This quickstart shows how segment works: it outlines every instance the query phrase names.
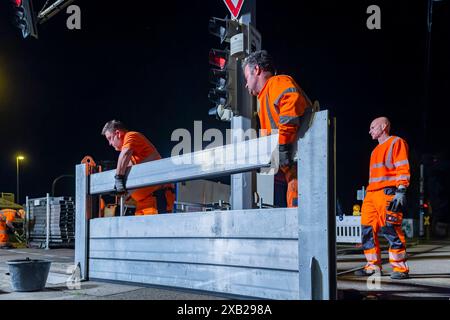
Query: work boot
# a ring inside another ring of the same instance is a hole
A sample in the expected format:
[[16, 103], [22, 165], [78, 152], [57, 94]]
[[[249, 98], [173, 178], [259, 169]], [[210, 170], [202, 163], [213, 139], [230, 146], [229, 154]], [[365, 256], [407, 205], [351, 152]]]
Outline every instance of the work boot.
[[404, 279], [408, 279], [409, 277], [409, 273], [407, 272], [393, 272], [390, 276], [391, 279], [401, 280]]
[[381, 276], [381, 271], [379, 271], [372, 269], [362, 269], [354, 272], [355, 277], [356, 276], [361, 276], [359, 277], [366, 276], [370, 276], [376, 273], [377, 272], [379, 272]]

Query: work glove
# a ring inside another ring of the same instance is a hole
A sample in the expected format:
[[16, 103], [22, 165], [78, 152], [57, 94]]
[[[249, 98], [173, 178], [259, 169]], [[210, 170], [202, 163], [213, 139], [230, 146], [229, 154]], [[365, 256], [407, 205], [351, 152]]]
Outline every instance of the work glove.
[[123, 175], [115, 175], [115, 185], [114, 187], [116, 192], [119, 193], [126, 193], [127, 191], [125, 187], [125, 176]]
[[394, 212], [398, 212], [402, 210], [406, 205], [406, 187], [402, 185], [400, 185], [397, 189], [394, 198], [393, 198], [388, 206], [388, 211]]
[[282, 167], [289, 166], [293, 163], [292, 158], [292, 145], [290, 144], [280, 144], [279, 147], [279, 166]]

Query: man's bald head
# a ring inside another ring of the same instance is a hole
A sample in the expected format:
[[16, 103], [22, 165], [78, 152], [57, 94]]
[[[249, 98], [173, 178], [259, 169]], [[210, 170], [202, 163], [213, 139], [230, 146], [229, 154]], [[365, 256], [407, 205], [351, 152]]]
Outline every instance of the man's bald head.
[[375, 119], [374, 119], [371, 124], [369, 133], [375, 141], [377, 138], [379, 141], [383, 140], [389, 136], [390, 130], [390, 122], [388, 118], [386, 117], [379, 117]]
[[378, 117], [372, 121], [372, 124], [382, 126], [386, 132], [388, 135], [390, 131], [390, 122], [388, 118], [386, 117]]

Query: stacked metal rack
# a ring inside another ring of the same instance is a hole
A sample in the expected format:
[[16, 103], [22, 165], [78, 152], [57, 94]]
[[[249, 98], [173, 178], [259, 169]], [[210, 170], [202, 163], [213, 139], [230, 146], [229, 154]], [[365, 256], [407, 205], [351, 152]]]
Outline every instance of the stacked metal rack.
[[30, 247], [41, 248], [45, 247], [47, 248], [64, 247], [73, 248], [75, 240], [75, 203], [73, 197], [47, 197], [27, 200], [28, 223], [28, 242]]

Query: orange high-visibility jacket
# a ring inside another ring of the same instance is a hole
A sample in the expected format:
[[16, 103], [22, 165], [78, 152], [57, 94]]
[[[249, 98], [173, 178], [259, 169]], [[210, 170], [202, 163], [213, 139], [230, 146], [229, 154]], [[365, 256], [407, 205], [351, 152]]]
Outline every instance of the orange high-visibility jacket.
[[6, 223], [9, 222], [13, 222], [15, 217], [16, 210], [12, 209], [4, 209], [0, 210], [0, 234], [6, 234]]
[[258, 111], [258, 115], [260, 119], [261, 129], [266, 130], [266, 134], [263, 131], [262, 135], [270, 135], [272, 131], [278, 129], [280, 145], [289, 144], [295, 142], [300, 122], [300, 118], [304, 113], [306, 107], [311, 103], [302, 90], [292, 77], [285, 75], [278, 75], [268, 79], [258, 96], [260, 107]]
[[138, 164], [142, 162], [146, 158], [150, 156], [155, 156], [156, 159], [161, 159], [160, 155], [154, 146], [145, 136], [138, 132], [130, 131], [125, 134], [124, 138], [124, 142], [122, 148], [130, 148], [133, 152], [131, 159], [133, 164]]
[[2, 209], [1, 211], [0, 209], [0, 214], [3, 218], [2, 220], [0, 217], [0, 221], [1, 220], [5, 222], [13, 222], [15, 218], [16, 212], [16, 210], [12, 209]]
[[[124, 141], [122, 148], [130, 148], [133, 152], [131, 159], [132, 164], [138, 164], [143, 162], [147, 157], [153, 156], [157, 160], [162, 159], [159, 153], [152, 143], [142, 134], [134, 131], [130, 131], [125, 134]], [[131, 196], [134, 200], [139, 201], [144, 201], [150, 195], [155, 191], [159, 189], [164, 187], [168, 187], [175, 188], [174, 184], [167, 184], [165, 185], [157, 185], [138, 189], [134, 190]]]
[[371, 155], [370, 162], [369, 183], [367, 191], [379, 190], [388, 187], [397, 187], [400, 185], [409, 186], [410, 178], [410, 169], [408, 159], [408, 146], [405, 140], [399, 137], [392, 136], [374, 149]]

